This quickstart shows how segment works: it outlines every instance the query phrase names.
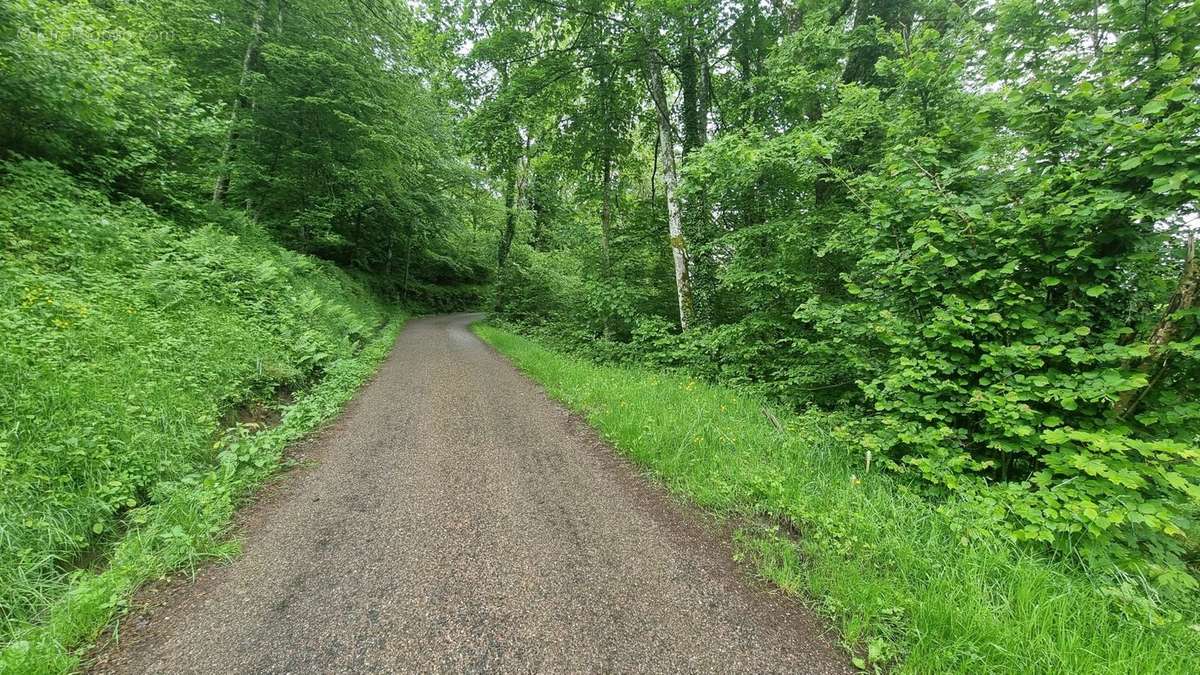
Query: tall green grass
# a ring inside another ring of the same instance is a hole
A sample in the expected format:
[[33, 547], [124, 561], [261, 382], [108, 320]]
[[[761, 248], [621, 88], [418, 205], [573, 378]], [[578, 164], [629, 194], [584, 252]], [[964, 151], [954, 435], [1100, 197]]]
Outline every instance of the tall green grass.
[[[185, 229], [134, 201], [116, 203], [43, 162], [0, 163], [0, 646], [0, 671], [56, 671], [73, 660], [69, 649], [86, 642], [121, 608], [131, 590], [146, 579], [224, 550], [219, 538], [239, 494], [275, 467], [282, 447], [333, 414], [386, 351], [397, 329], [396, 313], [379, 302], [364, 284], [333, 266], [280, 248], [237, 214], [213, 212], [223, 223]], [[239, 426], [233, 413], [242, 407], [278, 408], [297, 391], [279, 426], [263, 433], [253, 426]]]
[[781, 429], [766, 418], [763, 402], [740, 392], [650, 370], [601, 366], [549, 351], [526, 339], [486, 325], [475, 331], [566, 405], [583, 413], [604, 437], [671, 488], [706, 508], [739, 519], [738, 551], [762, 576], [811, 603], [836, 623], [856, 665], [867, 669], [894, 668], [902, 672], [1137, 673], [1200, 673], [1200, 627], [1196, 616], [1166, 624], [1099, 591], [1105, 585], [1072, 567], [998, 539], [963, 539], [949, 523], [953, 505], [934, 506], [894, 477], [871, 467], [835, 437], [836, 418], [826, 415], [790, 416], [776, 410]]

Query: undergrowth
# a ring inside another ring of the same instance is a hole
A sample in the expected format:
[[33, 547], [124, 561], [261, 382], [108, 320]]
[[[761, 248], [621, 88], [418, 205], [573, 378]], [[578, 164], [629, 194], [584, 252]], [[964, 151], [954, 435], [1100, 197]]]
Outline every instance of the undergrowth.
[[765, 407], [761, 400], [738, 391], [648, 369], [602, 366], [549, 351], [522, 337], [488, 326], [478, 326], [475, 331], [566, 405], [583, 413], [604, 437], [670, 487], [701, 506], [745, 523], [737, 534], [738, 551], [764, 578], [805, 599], [835, 622], [857, 667], [908, 672], [1014, 672], [1179, 673], [1200, 672], [1200, 619], [1193, 612], [1173, 621], [1121, 596], [1121, 585], [1135, 580], [1097, 579], [1072, 565], [1002, 539], [963, 539], [954, 525], [955, 503], [934, 505], [897, 478], [866, 465], [860, 453], [850, 454], [835, 432], [846, 420], [827, 414], [790, 415]]
[[[238, 214], [213, 211], [214, 224], [184, 229], [133, 200], [117, 204], [46, 163], [23, 162], [0, 165], [0, 448], [0, 646], [0, 672], [61, 672], [75, 663], [74, 648], [88, 643], [123, 607], [138, 584], [207, 556], [229, 553], [221, 537], [239, 497], [276, 468], [283, 448], [334, 415], [387, 351], [400, 325], [395, 311], [381, 304], [363, 283], [330, 264], [280, 248]], [[279, 392], [298, 392], [276, 428], [234, 424], [230, 415], [246, 405], [279, 407]]]

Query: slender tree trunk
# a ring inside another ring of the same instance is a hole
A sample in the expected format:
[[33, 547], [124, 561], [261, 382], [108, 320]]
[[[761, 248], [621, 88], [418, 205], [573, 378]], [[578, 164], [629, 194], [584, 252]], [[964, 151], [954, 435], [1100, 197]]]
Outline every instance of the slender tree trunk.
[[[524, 180], [527, 175], [527, 158], [530, 140], [526, 139], [523, 155], [510, 162], [506, 179], [505, 200], [505, 225], [498, 245], [497, 270], [498, 281], [494, 307], [498, 310], [504, 305], [506, 289], [502, 275], [515, 237], [518, 211], [524, 198], [525, 188]], [[519, 131], [514, 136], [514, 147], [519, 146]]]
[[693, 295], [690, 276], [686, 242], [683, 231], [682, 216], [678, 194], [678, 176], [676, 166], [670, 111], [666, 97], [661, 56], [651, 42], [647, 40], [647, 65], [650, 93], [657, 112], [659, 135], [660, 156], [663, 169], [663, 180], [668, 208], [668, 225], [675, 270], [675, 277], [681, 329], [686, 331], [690, 325], [693, 311]]
[[530, 188], [533, 178], [530, 166], [530, 159], [531, 135], [527, 134], [524, 143], [523, 151], [517, 162], [516, 205], [520, 208], [532, 209], [532, 202], [530, 196]]
[[[602, 266], [601, 279], [606, 283], [612, 278], [610, 245], [612, 222], [612, 162], [611, 151], [606, 145], [602, 162], [602, 197], [600, 214]], [[612, 331], [611, 312], [605, 311], [603, 322], [603, 334], [606, 339], [611, 338]]]
[[413, 229], [411, 223], [408, 228], [405, 244], [405, 250], [404, 273], [402, 285], [402, 302], [407, 302], [411, 256]]
[[532, 224], [532, 231], [529, 238], [529, 243], [534, 250], [544, 250], [544, 243], [546, 227], [546, 221], [548, 217], [547, 206], [543, 199], [545, 189], [538, 185], [538, 176], [530, 175], [526, 189], [526, 200], [533, 217]]
[[501, 235], [498, 247], [497, 264], [498, 273], [503, 269], [511, 249], [511, 245], [515, 235], [517, 192], [518, 188], [517, 181], [517, 170], [514, 162], [508, 170], [505, 182], [505, 225]]
[[525, 183], [528, 174], [527, 167], [527, 158], [529, 143], [527, 138], [524, 148], [524, 153], [510, 164], [509, 173], [506, 183], [505, 206], [506, 204], [505, 227], [501, 237], [498, 252], [498, 271], [502, 270], [511, 251], [511, 247], [514, 240], [518, 211], [525, 199], [526, 188]]
[[603, 277], [608, 278], [611, 273], [610, 239], [611, 235], [612, 211], [611, 201], [612, 197], [612, 159], [607, 150], [602, 161], [602, 198], [600, 219], [601, 223], [601, 246], [603, 270]]
[[[689, 17], [683, 27], [683, 40], [680, 47], [681, 90], [683, 107], [682, 163], [686, 166], [692, 154], [704, 146], [707, 140], [708, 106], [708, 71], [707, 54], [702, 42], [696, 39], [696, 26]], [[694, 301], [691, 320], [693, 324], [710, 320], [714, 314], [715, 271], [706, 250], [713, 237], [707, 198], [703, 188], [688, 196], [682, 203], [684, 223], [690, 242], [689, 270]]]
[[698, 52], [700, 63], [700, 88], [698, 98], [698, 116], [699, 120], [698, 133], [698, 145], [702, 146], [707, 142], [708, 122], [711, 105], [712, 86], [711, 79], [711, 67], [708, 57], [708, 51], [702, 47]]
[[1179, 336], [1180, 326], [1174, 316], [1178, 311], [1200, 307], [1200, 266], [1196, 261], [1194, 237], [1188, 236], [1184, 267], [1176, 290], [1169, 302], [1162, 318], [1151, 333], [1148, 340], [1149, 354], [1135, 367], [1135, 371], [1147, 375], [1148, 380], [1145, 386], [1123, 392], [1114, 406], [1114, 411], [1118, 417], [1126, 417], [1135, 411], [1143, 398], [1161, 379], [1168, 366], [1170, 354], [1164, 352], [1165, 348]]
[[266, 7], [266, 0], [257, 0], [252, 21], [251, 35], [245, 51], [236, 95], [232, 107], [229, 126], [218, 166], [218, 174], [213, 188], [212, 201], [216, 204], [222, 204], [228, 189], [230, 180], [229, 165], [238, 137], [239, 118], [241, 110], [249, 104], [246, 92], [252, 67], [257, 57], [261, 42], [264, 14]]

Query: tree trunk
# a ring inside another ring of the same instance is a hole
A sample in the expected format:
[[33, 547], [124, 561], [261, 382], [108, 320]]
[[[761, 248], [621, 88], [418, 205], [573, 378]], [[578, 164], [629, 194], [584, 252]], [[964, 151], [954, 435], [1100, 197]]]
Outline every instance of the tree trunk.
[[609, 278], [611, 271], [611, 264], [610, 245], [612, 210], [611, 202], [612, 192], [612, 160], [606, 149], [602, 164], [602, 199], [600, 219], [601, 223], [601, 247], [603, 268], [602, 273], [604, 278]]
[[[908, 0], [858, 0], [853, 21], [854, 30], [865, 27], [877, 18], [881, 20], [885, 31], [895, 30], [905, 25], [911, 24], [913, 12], [912, 3]], [[870, 41], [851, 49], [843, 73], [842, 82], [870, 84], [877, 83], [879, 79], [876, 68], [877, 61], [889, 51], [884, 44]]]
[[497, 267], [498, 273], [503, 269], [511, 249], [512, 242], [515, 236], [517, 199], [516, 195], [518, 188], [515, 161], [508, 170], [505, 182], [505, 225], [501, 235], [498, 247]]
[[413, 235], [413, 226], [409, 223], [405, 244], [404, 276], [403, 277], [401, 298], [402, 302], [407, 303], [408, 295], [409, 278], [411, 258], [412, 241]]
[[678, 195], [678, 184], [671, 119], [662, 76], [663, 66], [658, 50], [647, 40], [647, 65], [650, 93], [657, 111], [659, 134], [660, 157], [663, 169], [663, 180], [668, 208], [668, 227], [674, 262], [676, 286], [681, 329], [686, 331], [691, 323], [693, 307], [693, 298], [685, 238], [682, 223], [682, 216]]
[[707, 49], [702, 47], [698, 52], [700, 63], [700, 88], [698, 98], [698, 116], [699, 120], [698, 137], [698, 145], [702, 146], [708, 141], [708, 122], [711, 105], [712, 88], [711, 77], [711, 65], [709, 61]]
[[[681, 91], [683, 103], [683, 115], [682, 164], [686, 166], [692, 154], [704, 146], [707, 141], [709, 86], [707, 54], [702, 41], [697, 45], [695, 24], [685, 18], [684, 37], [681, 46]], [[689, 260], [689, 273], [692, 284], [693, 304], [691, 320], [693, 325], [709, 321], [714, 315], [715, 271], [706, 250], [713, 237], [707, 196], [702, 188], [682, 201], [683, 221], [691, 246]]]
[[261, 42], [263, 17], [266, 7], [266, 0], [258, 0], [253, 14], [251, 34], [244, 56], [236, 95], [232, 106], [230, 122], [218, 167], [218, 174], [213, 188], [212, 202], [219, 205], [223, 203], [230, 181], [229, 165], [238, 137], [238, 127], [240, 111], [249, 104], [246, 90], [253, 64], [257, 57]]
[[[505, 225], [498, 245], [497, 270], [498, 281], [495, 302], [495, 307], [498, 311], [504, 305], [506, 289], [502, 275], [515, 238], [518, 210], [521, 206], [525, 190], [524, 181], [527, 174], [529, 140], [527, 137], [522, 155], [514, 159], [510, 163], [506, 178], [505, 199]], [[518, 131], [514, 135], [514, 148], [520, 144]]]
[[[607, 284], [612, 275], [611, 264], [610, 242], [612, 225], [612, 159], [610, 149], [606, 146], [602, 162], [602, 197], [600, 218], [601, 230], [601, 240], [602, 266], [601, 279]], [[603, 320], [603, 334], [606, 339], [611, 338], [612, 332], [611, 312], [606, 309]]]
[[1123, 418], [1134, 412], [1143, 398], [1161, 378], [1168, 364], [1170, 354], [1164, 354], [1165, 348], [1179, 336], [1180, 326], [1174, 316], [1178, 311], [1200, 307], [1200, 269], [1195, 256], [1195, 239], [1190, 235], [1187, 242], [1184, 267], [1176, 290], [1169, 302], [1162, 318], [1151, 333], [1148, 340], [1149, 354], [1136, 366], [1135, 371], [1147, 375], [1147, 385], [1123, 392], [1114, 406], [1114, 411], [1118, 417]]
[[701, 123], [700, 116], [700, 80], [694, 34], [694, 28], [690, 17], [681, 18], [683, 38], [680, 47], [680, 82], [683, 110], [683, 124], [682, 153], [684, 158], [694, 150], [700, 146]]

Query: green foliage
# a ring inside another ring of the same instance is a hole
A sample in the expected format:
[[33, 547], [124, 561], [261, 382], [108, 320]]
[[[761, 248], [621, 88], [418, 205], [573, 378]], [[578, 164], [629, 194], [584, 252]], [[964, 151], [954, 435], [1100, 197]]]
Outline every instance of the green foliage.
[[[453, 146], [444, 110], [425, 94], [418, 74], [410, 72], [403, 31], [369, 17], [356, 17], [343, 25], [325, 19], [345, 3], [311, 1], [281, 9], [263, 38], [259, 59], [246, 94], [255, 104], [239, 123], [249, 129], [233, 158], [230, 198], [247, 200], [288, 246], [367, 269], [394, 273], [412, 253], [424, 257], [424, 247], [445, 254], [455, 253], [442, 243], [443, 231], [459, 215], [451, 189], [466, 182], [467, 170], [448, 149]], [[422, 238], [422, 247], [409, 251], [414, 235]], [[483, 281], [479, 269], [466, 272], [473, 281]], [[366, 32], [374, 32], [373, 39], [363, 39]]]
[[[85, 571], [87, 559], [104, 550], [180, 490], [195, 487], [196, 478], [236, 443], [227, 439], [214, 445], [216, 431], [237, 421], [229, 416], [242, 406], [273, 406], [280, 393], [323, 381], [374, 337], [391, 315], [363, 285], [327, 263], [281, 249], [246, 222], [241, 236], [211, 226], [185, 232], [134, 200], [117, 204], [40, 161], [4, 165], [0, 182], [0, 330], [5, 336], [0, 352], [0, 520], [0, 635], [10, 637]], [[275, 466], [269, 454], [261, 456], [260, 467]]]
[[49, 607], [44, 622], [19, 632], [17, 639], [0, 648], [0, 672], [63, 673], [76, 670], [80, 664], [74, 646], [87, 644], [115, 617], [129, 608], [129, 597], [139, 585], [214, 557], [227, 557], [237, 552], [237, 544], [226, 539], [229, 521], [243, 496], [277, 469], [285, 448], [337, 414], [390, 350], [403, 320], [397, 318], [369, 339], [359, 353], [332, 362], [323, 380], [305, 391], [284, 412], [279, 425], [267, 430], [253, 430], [243, 424], [229, 429], [215, 445], [217, 464], [165, 487], [161, 500], [131, 510], [126, 519], [132, 524], [113, 552], [109, 565], [101, 571], [76, 574], [67, 590]]
[[479, 326], [475, 331], [548, 389], [549, 394], [581, 413], [607, 439], [675, 491], [739, 524], [735, 540], [739, 554], [762, 575], [791, 593], [802, 593], [839, 625], [845, 645], [861, 668], [903, 672], [1013, 672], [1188, 673], [1200, 668], [1200, 630], [1194, 605], [1179, 620], [1163, 624], [1157, 614], [1125, 593], [1098, 591], [1107, 581], [1011, 541], [961, 537], [961, 522], [971, 522], [961, 499], [937, 509], [908, 482], [870, 465], [854, 444], [845, 441], [847, 415], [816, 412], [794, 417], [776, 408], [781, 430], [764, 415], [770, 404], [739, 391], [649, 369], [602, 366], [549, 351], [528, 340], [490, 326]]
[[[988, 611], [1027, 628], [1037, 607], [989, 604], [973, 571], [1011, 563], [1030, 574], [1005, 578], [1016, 595], [1042, 601], [1042, 589], [1067, 583], [1077, 614], [1050, 602], [1054, 627], [1118, 608], [1177, 636], [1200, 595], [1200, 286], [1186, 239], [1195, 233], [1200, 191], [1198, 5], [1188, 0], [745, 2], [405, 3], [394, 0], [162, 0], [11, 0], [0, 4], [0, 347], [0, 617], [9, 633], [61, 597], [72, 570], [124, 538], [135, 514], [171, 503], [177, 488], [259, 441], [214, 437], [229, 409], [332, 376], [383, 324], [387, 311], [366, 286], [398, 304], [449, 311], [490, 301], [499, 315], [544, 338], [599, 359], [641, 362], [739, 386], [790, 407], [842, 411], [841, 437], [894, 475], [875, 478], [870, 507], [904, 525], [926, 522], [925, 499], [938, 508], [937, 563], [889, 591], [890, 576], [857, 576], [862, 592], [838, 584], [834, 559], [803, 582], [847, 618], [879, 601], [863, 620], [879, 633], [898, 607], [915, 632], [864, 647], [871, 662], [899, 642], [920, 670], [1012, 664], [990, 650], [1020, 650], [1040, 635], [990, 623]], [[719, 473], [699, 473], [689, 492], [736, 495], [812, 529], [814, 551], [758, 537], [751, 545], [784, 585], [797, 581], [795, 556], [839, 550], [886, 568], [859, 545], [883, 536], [887, 553], [918, 569], [898, 530], [876, 530], [849, 508], [851, 492], [812, 502], [784, 479], [815, 450], [796, 446], [733, 488]], [[1018, 669], [1093, 669], [1085, 652], [1141, 667], [1143, 635], [1121, 634], [1111, 649], [1072, 632], [1062, 660], [1021, 662]], [[135, 581], [120, 571], [83, 589], [87, 609], [59, 615], [68, 642], [85, 637]], [[959, 603], [981, 640], [939, 662], [917, 636], [947, 645], [953, 607], [913, 599], [918, 580]], [[703, 441], [671, 458], [673, 476], [692, 462], [726, 462]], [[203, 540], [184, 512], [164, 508], [187, 542]], [[684, 181], [667, 186], [661, 162], [676, 155]], [[956, 568], [948, 541], [975, 551]], [[676, 214], [684, 235], [668, 239], [667, 212]], [[681, 304], [690, 307], [690, 330], [678, 331]], [[220, 522], [225, 499], [198, 523]], [[894, 512], [882, 508], [884, 492], [898, 494]], [[162, 559], [186, 560], [190, 543]], [[1089, 582], [1107, 597], [1085, 598]]]
[[[891, 469], [920, 478], [935, 503], [964, 503], [958, 535], [1042, 547], [1107, 576], [1106, 590], [1145, 601], [1166, 622], [1200, 595], [1200, 304], [1185, 241], [1195, 232], [1200, 182], [1197, 7], [1192, 2], [864, 2], [809, 2], [803, 10], [719, 2], [670, 7], [600, 3], [598, 11], [622, 14], [626, 23], [601, 29], [580, 18], [547, 10], [536, 21], [572, 23], [571, 50], [611, 45], [643, 70], [649, 48], [668, 56], [678, 96], [671, 108], [685, 179], [680, 193], [698, 314], [690, 331], [679, 333], [662, 186], [656, 185], [656, 108], [648, 99], [607, 98], [633, 120], [613, 161], [621, 180], [607, 203], [593, 167], [558, 175], [577, 191], [561, 203], [550, 245], [527, 255], [534, 237], [518, 218], [514, 269], [504, 272], [503, 316], [543, 339], [599, 359], [639, 361], [745, 387], [791, 406], [849, 409], [856, 415], [852, 438]], [[509, 120], [531, 136], [529, 174], [573, 153], [556, 145], [571, 134], [558, 120], [580, 114], [575, 105], [606, 72], [581, 57], [552, 93], [522, 103]], [[560, 37], [531, 30], [487, 55], [491, 62], [513, 62], [497, 101], [564, 69]], [[637, 28], [655, 17], [678, 22], [681, 30], [656, 43]], [[697, 111], [693, 77], [708, 78], [710, 110]], [[580, 129], [623, 114], [607, 109], [589, 111]], [[602, 227], [605, 202], [618, 214], [609, 232]], [[710, 71], [689, 72], [693, 59], [708, 60]], [[712, 138], [696, 139], [698, 116]], [[632, 66], [622, 76], [644, 77]]]
[[490, 272], [469, 215], [481, 196], [476, 174], [455, 152], [448, 102], [431, 95], [425, 84], [430, 74], [409, 57], [408, 42], [419, 30], [406, 6], [381, 0], [363, 0], [347, 13], [343, 4], [321, 0], [199, 3], [189, 1], [92, 3], [81, 0], [17, 0], [0, 9], [0, 161], [15, 156], [49, 161], [121, 197], [133, 197], [183, 223], [200, 226], [215, 218], [204, 207], [210, 201], [241, 207], [286, 246], [371, 273], [381, 291], [414, 306], [427, 297], [409, 293], [410, 287], [463, 285], [437, 301], [473, 305]]
[[114, 189], [155, 204], [177, 205], [201, 187], [200, 162], [216, 154], [219, 127], [170, 62], [154, 55], [137, 30], [88, 2], [13, 0], [0, 7], [0, 161], [8, 152], [49, 160], [76, 172], [86, 173]]
[[[431, 37], [406, 5], [385, 0], [333, 3], [322, 0], [188, 1], [17, 0], [0, 3], [0, 335], [0, 639], [0, 670], [57, 672], [72, 668], [68, 650], [90, 641], [144, 580], [225, 550], [219, 536], [240, 494], [276, 466], [283, 446], [331, 415], [386, 349], [393, 304], [449, 310], [478, 304], [489, 275], [475, 223], [487, 207], [477, 175], [455, 152], [450, 101], [428, 84], [446, 79], [424, 45], [419, 59], [410, 58], [409, 43], [427, 44]], [[263, 431], [281, 413], [281, 425]]]
[[[1116, 44], [1093, 53], [1066, 52], [1050, 63], [1033, 66], [1037, 79], [1004, 87], [994, 96], [966, 97], [946, 74], [967, 68], [971, 42], [926, 30], [911, 37], [906, 57], [880, 60], [879, 71], [893, 78], [895, 93], [884, 105], [884, 151], [877, 165], [849, 181], [849, 191], [872, 195], [860, 225], [831, 237], [830, 246], [863, 253], [844, 275], [852, 309], [869, 320], [885, 355], [869, 372], [863, 391], [877, 412], [867, 446], [884, 451], [938, 484], [979, 495], [979, 520], [970, 531], [1004, 530], [1019, 540], [1040, 540], [1146, 579], [1161, 592], [1182, 596], [1195, 591], [1200, 493], [1194, 315], [1178, 315], [1180, 340], [1167, 345], [1173, 363], [1149, 372], [1142, 366], [1158, 348], [1148, 340], [1179, 270], [1181, 242], [1169, 236], [1177, 214], [1194, 208], [1195, 184], [1167, 176], [1200, 174], [1200, 164], [1160, 147], [1179, 142], [1200, 119], [1200, 108], [1186, 91], [1196, 69], [1179, 65], [1194, 53], [1195, 38], [1162, 25], [1195, 18], [1194, 8], [1168, 5], [1148, 24], [1143, 16], [1118, 14], [1105, 26], [1123, 36]], [[996, 58], [1055, 43], [1051, 34], [1034, 32], [1023, 22], [995, 35]], [[1158, 63], [1131, 71], [1129, 56], [1161, 40]], [[1081, 29], [1069, 19], [1048, 19], [1056, 32]], [[1138, 167], [1164, 151], [1170, 153], [1144, 172]], [[1138, 393], [1135, 407], [1123, 409], [1122, 398]], [[1180, 100], [1170, 111], [1153, 101]], [[1001, 3], [1000, 16], [1020, 8]], [[1076, 74], [1084, 67], [1094, 74], [1084, 81]], [[989, 489], [977, 477], [1000, 481]]]

